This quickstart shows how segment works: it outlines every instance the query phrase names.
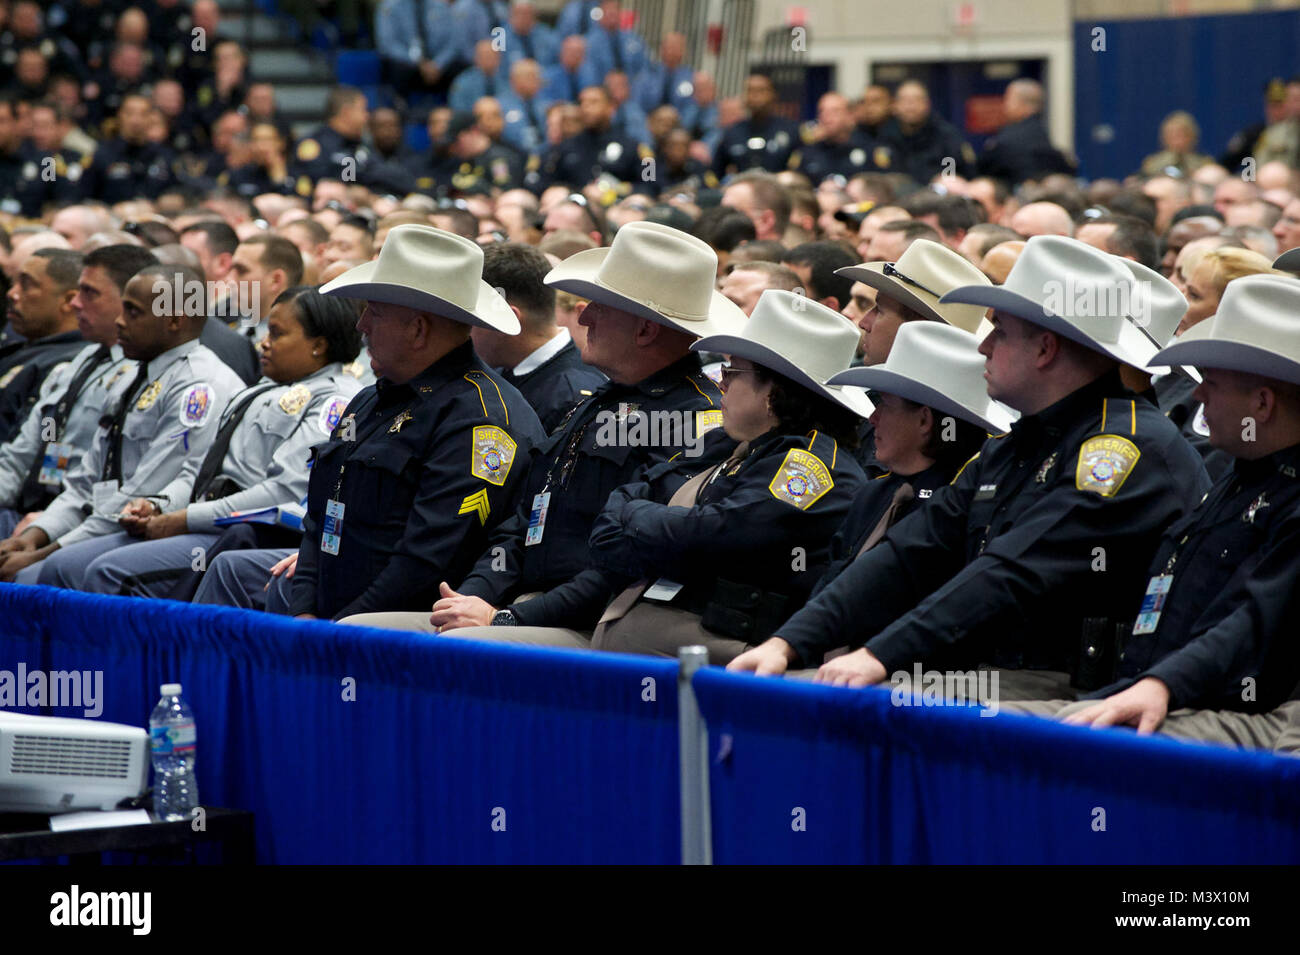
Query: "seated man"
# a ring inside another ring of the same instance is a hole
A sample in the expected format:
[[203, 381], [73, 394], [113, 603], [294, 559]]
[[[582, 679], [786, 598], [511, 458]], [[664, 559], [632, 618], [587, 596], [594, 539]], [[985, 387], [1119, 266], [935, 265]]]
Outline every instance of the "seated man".
[[300, 617], [330, 619], [365, 612], [415, 610], [432, 605], [440, 581], [468, 573], [502, 516], [512, 513], [530, 449], [545, 437], [536, 416], [519, 392], [486, 367], [473, 353], [469, 327], [475, 324], [517, 334], [520, 325], [503, 298], [481, 280], [483, 253], [473, 241], [428, 226], [402, 225], [392, 229], [377, 260], [358, 265], [322, 288], [322, 293], [367, 301], [358, 327], [369, 343], [371, 362], [379, 380], [356, 396], [326, 442], [318, 446], [312, 463], [302, 545], [293, 582], [291, 612]]
[[993, 330], [982, 342], [989, 396], [1022, 413], [1007, 436], [991, 439], [955, 482], [895, 527], [762, 645], [732, 661], [732, 670], [781, 674], [792, 662], [813, 665], [825, 651], [847, 643], [861, 648], [824, 664], [817, 679], [838, 685], [870, 686], [917, 662], [938, 668], [991, 664], [1003, 669], [1000, 682], [1005, 698], [1059, 698], [1102, 685], [1096, 663], [1141, 585], [1142, 573], [1166, 526], [1193, 508], [1210, 483], [1197, 455], [1158, 410], [1122, 387], [1119, 364], [1146, 365], [1156, 349], [1121, 309], [1131, 274], [1113, 258], [1070, 238], [1031, 238], [1004, 287], [972, 286], [951, 291], [943, 299], [994, 307]]
[[223, 412], [215, 439], [202, 462], [191, 461], [160, 495], [173, 502], [188, 500], [188, 504], [170, 510], [142, 497], [127, 507], [135, 516], [122, 518], [126, 532], [116, 535], [118, 545], [90, 563], [77, 587], [90, 592], [166, 597], [172, 586], [218, 538], [222, 529], [215, 522], [234, 513], [295, 504], [307, 493], [309, 450], [327, 439], [360, 385], [341, 368], [355, 358], [360, 345], [355, 309], [343, 299], [322, 297], [314, 288], [298, 287], [284, 291], [270, 311], [267, 337], [261, 341], [263, 380], [234, 396]]
[[198, 340], [207, 317], [205, 285], [198, 271], [186, 266], [149, 265], [137, 272], [125, 287], [117, 337], [125, 356], [138, 362], [137, 371], [119, 403], [106, 410], [92, 444], [75, 471], [68, 473], [64, 490], [43, 513], [18, 535], [0, 543], [0, 580], [74, 587], [89, 561], [115, 546], [120, 518], [135, 512], [126, 508], [139, 498], [157, 498], [186, 466], [202, 460], [217, 431], [217, 412], [242, 385], [240, 378]]
[[1150, 574], [1131, 633], [1122, 644], [1115, 670], [1118, 681], [1076, 703], [1048, 700], [1009, 705], [1007, 710], [1059, 716], [1071, 723], [1096, 726], [1129, 725], [1142, 734], [1157, 731], [1175, 737], [1300, 753], [1300, 647], [1290, 629], [1300, 608], [1300, 347], [1300, 281], [1272, 276], [1250, 276], [1229, 284], [1215, 316], [1190, 330], [1154, 357], [1153, 362], [1197, 365], [1204, 377], [1194, 396], [1204, 404], [1212, 445], [1233, 456], [1233, 464], [1194, 511], [1169, 527], [1150, 565]]

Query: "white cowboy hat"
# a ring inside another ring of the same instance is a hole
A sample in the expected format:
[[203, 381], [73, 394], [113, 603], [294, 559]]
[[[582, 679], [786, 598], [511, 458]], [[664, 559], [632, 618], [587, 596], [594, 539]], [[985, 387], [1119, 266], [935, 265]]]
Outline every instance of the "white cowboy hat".
[[971, 333], [977, 333], [986, 309], [962, 304], [941, 304], [941, 297], [956, 288], [974, 285], [992, 286], [990, 280], [975, 266], [957, 252], [931, 240], [917, 239], [903, 252], [896, 263], [878, 261], [840, 268], [836, 273], [866, 284], [908, 307], [935, 320], [942, 321]]
[[[1157, 272], [1131, 259], [1115, 256], [1118, 261], [1130, 271], [1135, 285], [1133, 300], [1138, 327], [1146, 330], [1156, 348], [1163, 348], [1173, 340], [1178, 326], [1188, 307], [1187, 300], [1174, 284]], [[1193, 368], [1185, 368], [1184, 372], [1199, 383], [1201, 377]], [[1151, 369], [1157, 372], [1168, 372], [1167, 368], [1156, 366]]]
[[804, 296], [785, 290], [768, 289], [763, 292], [743, 329], [734, 334], [711, 335], [691, 344], [692, 350], [720, 353], [749, 360], [838, 403], [864, 418], [873, 413], [874, 407], [863, 391], [827, 385], [827, 380], [850, 366], [860, 339], [857, 327], [842, 315]]
[[715, 290], [717, 271], [717, 254], [703, 241], [674, 228], [640, 220], [620, 227], [610, 247], [580, 251], [566, 259], [545, 276], [544, 283], [592, 302], [602, 303], [694, 336], [738, 333], [747, 320], [743, 310]]
[[994, 308], [1051, 331], [1126, 364], [1145, 368], [1158, 348], [1133, 316], [1135, 289], [1132, 273], [1113, 256], [1071, 238], [1045, 235], [1030, 237], [1002, 287], [982, 284], [957, 288], [943, 296], [942, 302], [961, 302]]
[[1193, 326], [1155, 356], [1154, 361], [1244, 372], [1300, 385], [1300, 281], [1287, 277], [1259, 274], [1232, 280], [1226, 287], [1215, 315]]
[[520, 333], [520, 324], [512, 309], [493, 287], [482, 281], [483, 252], [476, 243], [465, 238], [430, 226], [409, 224], [392, 227], [377, 259], [357, 265], [320, 288], [321, 294], [403, 306], [468, 324], [492, 329], [513, 335]]
[[1294, 273], [1300, 272], [1300, 246], [1286, 251], [1282, 253], [1272, 262], [1272, 268]]
[[978, 339], [972, 334], [950, 325], [933, 322], [906, 322], [899, 329], [888, 357], [883, 364], [847, 369], [829, 380], [831, 384], [849, 385], [892, 394], [952, 415], [992, 433], [1007, 432], [1015, 416], [1010, 410], [989, 398], [983, 376], [985, 360], [978, 350]]

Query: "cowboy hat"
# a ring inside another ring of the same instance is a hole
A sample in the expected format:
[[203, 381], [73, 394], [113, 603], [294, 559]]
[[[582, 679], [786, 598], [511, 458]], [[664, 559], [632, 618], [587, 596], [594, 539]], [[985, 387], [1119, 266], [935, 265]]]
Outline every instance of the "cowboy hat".
[[1108, 356], [1121, 363], [1145, 368], [1158, 348], [1133, 315], [1136, 290], [1131, 272], [1112, 256], [1072, 238], [1042, 235], [1031, 237], [1002, 286], [968, 285], [944, 294], [941, 303], [958, 302], [994, 308], [1048, 330]]
[[1300, 384], [1300, 280], [1258, 273], [1228, 282], [1215, 315], [1190, 328], [1154, 357], [1153, 362], [1185, 364], [1256, 374], [1264, 377]]
[[836, 273], [866, 284], [924, 316], [953, 325], [971, 333], [976, 333], [986, 309], [957, 304], [941, 304], [941, 296], [955, 288], [973, 285], [991, 285], [990, 280], [974, 265], [958, 253], [930, 240], [918, 239], [905, 250], [896, 263], [878, 261], [840, 268]]
[[[1133, 301], [1137, 304], [1135, 317], [1139, 328], [1144, 329], [1157, 348], [1163, 348], [1172, 341], [1178, 326], [1188, 307], [1187, 300], [1174, 284], [1154, 270], [1130, 259], [1114, 256], [1118, 261], [1130, 271], [1135, 285]], [[1185, 368], [1184, 372], [1199, 383], [1201, 377], [1193, 368]]]
[[1286, 251], [1282, 253], [1273, 261], [1272, 266], [1275, 269], [1295, 273], [1300, 273], [1300, 246]]
[[983, 376], [985, 360], [978, 350], [978, 340], [973, 334], [946, 324], [931, 322], [907, 322], [899, 328], [888, 358], [883, 364], [847, 369], [830, 379], [831, 384], [855, 386], [895, 395], [957, 417], [993, 433], [1007, 432], [1014, 416], [1008, 409], [989, 398]]
[[699, 336], [737, 333], [744, 325], [747, 317], [739, 307], [715, 290], [718, 258], [712, 248], [698, 238], [670, 227], [645, 221], [631, 222], [619, 229], [611, 246], [583, 251], [571, 255], [545, 276], [544, 283], [595, 303], [604, 304], [691, 335]]
[[468, 324], [492, 329], [513, 335], [520, 332], [520, 322], [504, 299], [493, 287], [482, 281], [483, 252], [477, 243], [431, 226], [408, 224], [392, 227], [377, 259], [356, 266], [323, 286], [320, 294], [398, 305]]
[[864, 392], [827, 385], [827, 379], [848, 368], [853, 360], [860, 337], [858, 329], [844, 316], [804, 296], [785, 290], [768, 289], [763, 292], [743, 329], [733, 334], [710, 335], [692, 344], [691, 350], [720, 353], [749, 360], [845, 407], [864, 418], [875, 410]]

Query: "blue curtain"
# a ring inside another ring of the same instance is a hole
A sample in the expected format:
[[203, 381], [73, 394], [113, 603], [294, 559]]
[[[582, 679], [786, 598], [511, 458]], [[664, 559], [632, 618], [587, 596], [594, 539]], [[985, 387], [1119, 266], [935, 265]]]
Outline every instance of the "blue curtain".
[[1140, 739], [1120, 731], [1095, 731], [1007, 713], [986, 718], [970, 707], [893, 707], [888, 689], [846, 690], [779, 680], [762, 680], [706, 669], [695, 676], [695, 688], [710, 731], [714, 856], [716, 863], [944, 863], [1199, 864], [1300, 862], [1300, 760], [1163, 739]]
[[[243, 611], [0, 585], [0, 667], [104, 671], [104, 719], [144, 726], [163, 682], [178, 680], [195, 712], [199, 735], [198, 772], [201, 798], [208, 804], [252, 809], [256, 814], [260, 861], [287, 863], [471, 862], [674, 863], [679, 861], [676, 664], [672, 661], [489, 646], [417, 635], [300, 621]], [[80, 710], [54, 710], [50, 715], [83, 716]], [[344, 701], [345, 689], [355, 685], [355, 702]]]

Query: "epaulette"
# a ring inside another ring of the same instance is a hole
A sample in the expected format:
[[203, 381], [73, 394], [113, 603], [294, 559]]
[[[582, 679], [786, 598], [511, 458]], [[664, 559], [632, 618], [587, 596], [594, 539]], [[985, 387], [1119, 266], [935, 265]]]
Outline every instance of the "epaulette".
[[1136, 414], [1137, 400], [1128, 398], [1106, 398], [1103, 402], [1103, 411], [1099, 433], [1109, 433], [1137, 435]]
[[838, 442], [829, 435], [814, 429], [808, 436], [809, 441], [807, 450], [825, 462], [833, 470], [836, 462], [838, 451]]
[[473, 370], [465, 373], [464, 378], [476, 389], [485, 417], [490, 418], [500, 415], [503, 419], [505, 424], [509, 426], [509, 419], [508, 410], [498, 386], [489, 375], [481, 371]]

